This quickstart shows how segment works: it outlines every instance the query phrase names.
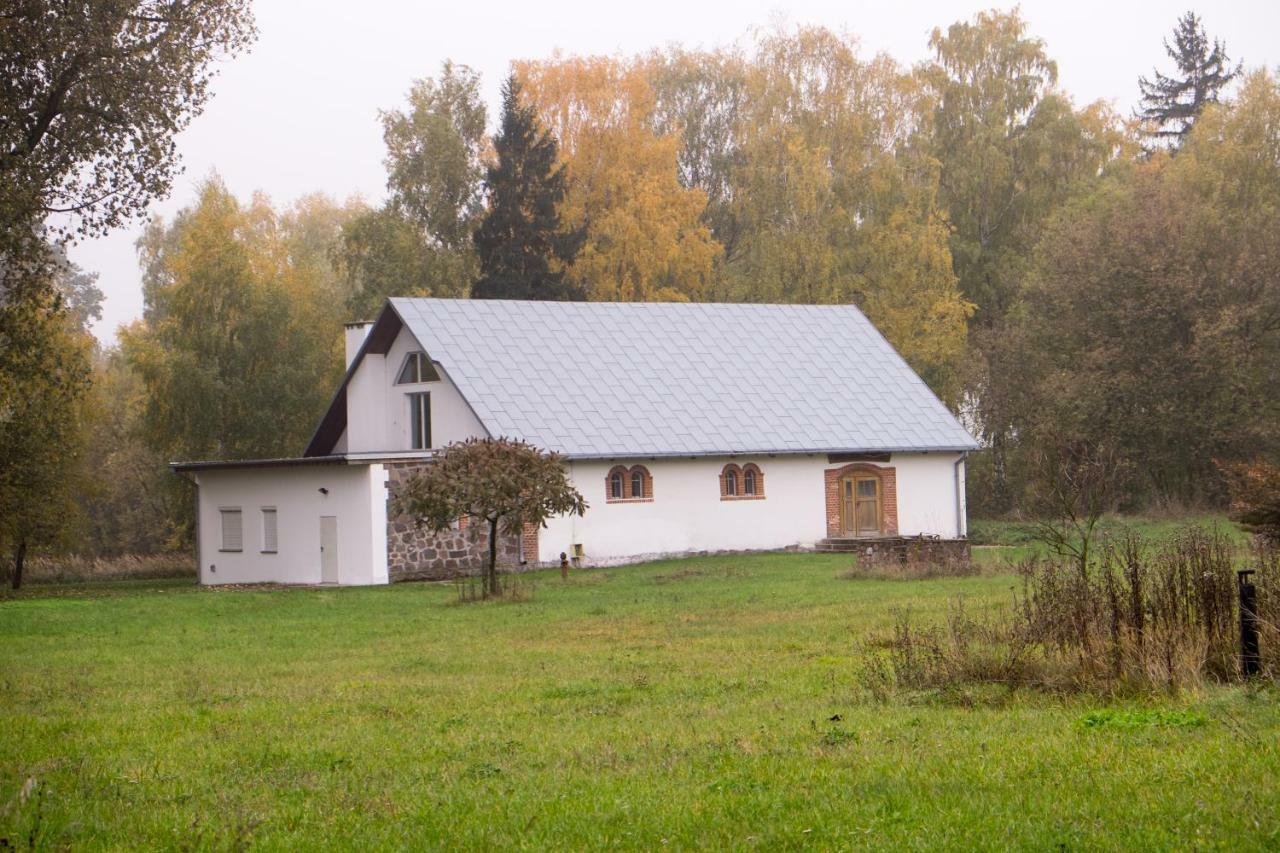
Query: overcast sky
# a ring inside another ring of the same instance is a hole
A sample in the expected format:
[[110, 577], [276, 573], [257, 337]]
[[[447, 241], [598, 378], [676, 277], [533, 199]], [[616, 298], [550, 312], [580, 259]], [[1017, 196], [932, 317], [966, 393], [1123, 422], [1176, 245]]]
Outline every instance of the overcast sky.
[[[781, 3], [776, 0], [642, 0], [621, 5], [604, 2], [475, 2], [398, 2], [394, 0], [260, 0], [254, 5], [261, 36], [250, 53], [222, 65], [208, 107], [177, 140], [185, 168], [168, 199], [153, 206], [152, 213], [168, 217], [192, 200], [195, 183], [215, 169], [238, 197], [263, 189], [279, 205], [316, 190], [341, 200], [357, 193], [372, 202], [384, 196], [383, 148], [376, 111], [400, 105], [412, 79], [435, 74], [444, 58], [467, 64], [481, 72], [493, 124], [500, 85], [511, 59], [548, 57], [556, 48], [568, 53], [635, 53], [674, 42], [705, 47], [734, 43], [750, 30], [775, 23], [820, 24], [857, 35], [865, 57], [883, 50], [907, 65], [926, 58], [929, 32], [991, 6], [991, 2], [815, 0]], [[1185, 0], [1030, 0], [1021, 4], [1032, 34], [1043, 38], [1059, 67], [1059, 85], [1080, 104], [1103, 98], [1127, 113], [1137, 98], [1137, 78], [1156, 66], [1170, 70], [1160, 42], [1188, 6]], [[117, 327], [140, 316], [142, 299], [134, 245], [140, 226], [73, 247], [69, 255], [86, 270], [98, 272], [105, 297], [102, 320], [94, 330], [101, 340], [114, 341]], [[1198, 4], [1209, 34], [1223, 39], [1231, 56], [1251, 67], [1280, 65], [1280, 3], [1275, 0], [1230, 0]]]

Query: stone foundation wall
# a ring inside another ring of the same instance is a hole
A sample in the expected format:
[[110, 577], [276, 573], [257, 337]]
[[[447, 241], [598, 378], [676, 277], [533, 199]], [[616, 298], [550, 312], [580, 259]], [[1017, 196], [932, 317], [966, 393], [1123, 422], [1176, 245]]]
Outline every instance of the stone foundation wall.
[[[391, 582], [406, 580], [439, 580], [478, 574], [487, 563], [489, 542], [487, 526], [461, 524], [437, 535], [426, 529], [417, 527], [405, 516], [393, 518], [389, 510], [387, 538], [389, 578]], [[517, 570], [521, 568], [521, 535], [499, 534], [498, 565], [500, 569]], [[412, 461], [387, 463], [389, 474], [387, 485], [389, 502], [396, 494], [398, 489], [418, 468], [427, 463]]]
[[901, 562], [942, 562], [957, 561], [968, 563], [971, 558], [970, 542], [966, 539], [946, 539], [926, 537], [885, 537], [876, 539], [843, 540], [841, 544], [847, 542], [856, 543], [855, 547], [838, 549], [851, 551], [880, 560], [895, 560]]

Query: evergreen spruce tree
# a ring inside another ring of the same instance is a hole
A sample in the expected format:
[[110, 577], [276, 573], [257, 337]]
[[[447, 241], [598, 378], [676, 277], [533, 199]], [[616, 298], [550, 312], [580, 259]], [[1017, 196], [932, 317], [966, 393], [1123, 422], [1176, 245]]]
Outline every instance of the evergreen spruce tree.
[[532, 108], [519, 105], [520, 84], [513, 74], [504, 85], [501, 134], [494, 139], [497, 162], [487, 170], [488, 209], [474, 237], [480, 261], [480, 276], [471, 289], [473, 298], [499, 298], [545, 300], [582, 300], [582, 291], [565, 281], [565, 269], [574, 261], [586, 235], [583, 229], [572, 230], [562, 227], [558, 209], [566, 193], [568, 180], [564, 165], [557, 165], [558, 145], [553, 136], [540, 130]]
[[1165, 146], [1176, 149], [1186, 137], [1195, 121], [1206, 105], [1217, 102], [1220, 91], [1241, 73], [1241, 63], [1231, 67], [1223, 42], [1216, 39], [1211, 43], [1198, 16], [1189, 11], [1179, 19], [1173, 35], [1173, 45], [1166, 39], [1164, 43], [1166, 52], [1175, 62], [1177, 70], [1174, 76], [1167, 76], [1156, 70], [1154, 79], [1140, 78], [1139, 83], [1142, 93], [1142, 106], [1136, 115], [1147, 124], [1146, 134], [1154, 144], [1148, 147], [1148, 152], [1156, 147]]

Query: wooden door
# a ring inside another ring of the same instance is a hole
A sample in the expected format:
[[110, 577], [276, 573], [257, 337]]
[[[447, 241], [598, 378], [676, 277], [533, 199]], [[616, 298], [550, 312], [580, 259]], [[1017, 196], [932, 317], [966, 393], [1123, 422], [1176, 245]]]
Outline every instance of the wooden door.
[[333, 516], [321, 516], [320, 521], [321, 581], [327, 584], [337, 584], [339, 579], [337, 526], [337, 518]]
[[878, 477], [853, 475], [842, 479], [841, 486], [842, 521], [845, 535], [856, 537], [878, 536], [881, 532], [882, 511], [881, 507], [880, 484]]

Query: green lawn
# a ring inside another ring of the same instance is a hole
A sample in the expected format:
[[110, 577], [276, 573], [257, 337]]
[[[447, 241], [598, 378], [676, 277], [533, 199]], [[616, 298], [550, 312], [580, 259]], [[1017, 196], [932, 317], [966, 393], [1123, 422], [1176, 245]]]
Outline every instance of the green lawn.
[[[1118, 535], [1127, 528], [1152, 541], [1168, 538], [1180, 529], [1190, 524], [1219, 529], [1239, 545], [1248, 545], [1249, 537], [1239, 526], [1230, 522], [1224, 514], [1205, 514], [1164, 517], [1109, 515], [1099, 519], [1096, 535], [1099, 539]], [[974, 544], [985, 546], [1039, 547], [1035, 534], [1035, 525], [1029, 522], [1001, 520], [969, 519], [969, 537]]]
[[939, 616], [958, 593], [975, 608], [1008, 600], [1013, 579], [1004, 575], [924, 581], [841, 580], [842, 555], [795, 554], [705, 558], [578, 573], [567, 585], [543, 572], [532, 601], [458, 606], [448, 585], [408, 584], [374, 589], [210, 591], [171, 581], [37, 588], [0, 604], [0, 833], [13, 846], [113, 848], [160, 847], [509, 847], [579, 849], [599, 847], [932, 848], [1274, 848], [1280, 844], [1280, 708], [1274, 691], [1224, 688], [1145, 705], [988, 694], [978, 703], [914, 694], [879, 703], [858, 688], [859, 642], [901, 608]]

